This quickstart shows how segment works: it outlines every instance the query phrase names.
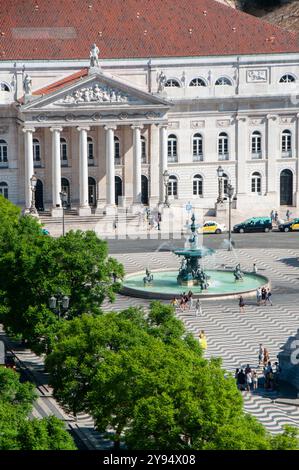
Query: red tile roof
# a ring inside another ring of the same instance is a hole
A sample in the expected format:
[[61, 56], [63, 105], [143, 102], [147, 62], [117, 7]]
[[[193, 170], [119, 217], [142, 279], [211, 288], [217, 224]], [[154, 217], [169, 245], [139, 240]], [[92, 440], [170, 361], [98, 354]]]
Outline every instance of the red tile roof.
[[33, 95], [44, 95], [52, 93], [73, 83], [88, 75], [88, 69], [85, 68], [81, 70], [60, 80], [42, 88], [32, 92]]
[[100, 58], [137, 58], [195, 56], [299, 52], [299, 34], [287, 32], [273, 25], [212, 0], [22, 0], [0, 0], [0, 59], [7, 60], [43, 59], [47, 60], [80, 59], [88, 59], [91, 44], [96, 42], [100, 50]]

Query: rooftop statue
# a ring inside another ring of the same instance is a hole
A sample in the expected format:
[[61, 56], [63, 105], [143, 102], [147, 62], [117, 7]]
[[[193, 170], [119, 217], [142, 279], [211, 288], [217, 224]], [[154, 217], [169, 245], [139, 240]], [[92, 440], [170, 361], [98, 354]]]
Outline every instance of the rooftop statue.
[[98, 57], [99, 53], [99, 49], [96, 45], [95, 43], [91, 46], [90, 55], [90, 67], [98, 67], [99, 69], [99, 62]]
[[24, 93], [28, 95], [31, 95], [32, 89], [32, 81], [31, 77], [27, 74], [26, 74], [23, 79], [23, 85]]

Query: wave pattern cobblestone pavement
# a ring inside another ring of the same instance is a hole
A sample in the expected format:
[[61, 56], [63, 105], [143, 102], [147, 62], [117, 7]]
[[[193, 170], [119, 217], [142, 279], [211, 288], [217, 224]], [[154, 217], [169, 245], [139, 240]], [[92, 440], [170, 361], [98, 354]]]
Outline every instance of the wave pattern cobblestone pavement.
[[[184, 321], [187, 329], [197, 335], [200, 329], [205, 329], [208, 341], [208, 349], [205, 357], [221, 357], [223, 361], [223, 367], [233, 373], [237, 367], [244, 366], [248, 363], [255, 369], [258, 364], [258, 349], [261, 342], [269, 351], [271, 359], [274, 363], [281, 346], [286, 342], [287, 338], [295, 333], [299, 326], [298, 294], [299, 290], [299, 269], [298, 252], [292, 250], [248, 249], [233, 252], [223, 251], [217, 252], [217, 258], [210, 261], [220, 267], [224, 265], [234, 267], [239, 261], [243, 270], [251, 271], [254, 261], [260, 273], [270, 278], [272, 285], [272, 294], [273, 306], [257, 306], [254, 299], [247, 299], [245, 313], [240, 314], [237, 299], [210, 301], [202, 301], [203, 317], [196, 317], [194, 309], [182, 312], [178, 309], [177, 316]], [[272, 434], [281, 433], [283, 424], [290, 424], [299, 428], [299, 407], [287, 404], [275, 403], [277, 392], [269, 392], [263, 389], [259, 388], [257, 393], [243, 392], [244, 406], [245, 410], [258, 418]], [[115, 255], [119, 261], [123, 263], [127, 273], [143, 270], [148, 267], [152, 270], [162, 268], [174, 268], [180, 266], [177, 257], [170, 252], [123, 254]], [[103, 309], [112, 311], [140, 305], [147, 309], [150, 301], [118, 295], [115, 304], [104, 303]], [[262, 371], [258, 369], [259, 375]]]

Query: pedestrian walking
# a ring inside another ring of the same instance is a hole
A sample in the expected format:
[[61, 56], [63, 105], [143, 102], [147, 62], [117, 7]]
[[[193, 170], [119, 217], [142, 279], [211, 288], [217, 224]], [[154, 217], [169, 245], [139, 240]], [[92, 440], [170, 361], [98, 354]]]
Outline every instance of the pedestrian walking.
[[272, 299], [272, 294], [269, 288], [268, 291], [266, 293], [266, 300], [265, 305], [268, 301], [272, 307], [273, 306]]
[[240, 296], [239, 301], [239, 305], [240, 313], [245, 313], [244, 307], [245, 309], [245, 304], [244, 300], [242, 296]]
[[263, 362], [265, 367], [268, 363], [269, 363], [270, 359], [269, 353], [267, 349], [265, 348], [264, 347], [263, 356]]
[[193, 294], [191, 290], [188, 293], [187, 297], [188, 297], [189, 310], [193, 308]]
[[258, 376], [256, 371], [253, 371], [252, 377], [253, 389], [253, 390], [257, 390], [258, 386]]
[[252, 383], [252, 374], [251, 369], [249, 369], [251, 370], [246, 373], [245, 372], [246, 380], [246, 389], [249, 393], [251, 391]]
[[278, 213], [279, 212], [275, 211], [274, 218], [274, 219], [277, 224], [278, 220]]
[[204, 330], [201, 330], [199, 334], [199, 342], [202, 348], [205, 350], [207, 349], [207, 340]]
[[264, 349], [262, 344], [260, 342], [259, 349], [258, 359], [259, 361], [259, 368], [261, 363], [262, 363], [264, 355]]
[[256, 263], [253, 263], [253, 273], [256, 274], [257, 274], [257, 268]]
[[290, 220], [290, 216], [291, 214], [289, 210], [289, 208], [286, 212], [286, 218], [288, 222]]
[[245, 390], [246, 380], [246, 376], [242, 369], [241, 369], [238, 374], [237, 379], [237, 385], [239, 390], [241, 391]]
[[273, 224], [274, 218], [275, 220], [274, 210], [271, 210], [270, 217]]
[[265, 287], [263, 287], [261, 291], [262, 299], [261, 297], [261, 301], [265, 306], [266, 304], [267, 292]]
[[195, 308], [196, 312], [195, 313], [196, 316], [201, 316], [202, 314], [202, 307], [201, 303], [199, 299], [196, 300]]
[[258, 307], [259, 306], [261, 301], [262, 295], [261, 288], [259, 288], [261, 287], [257, 288], [256, 293], [256, 297]]

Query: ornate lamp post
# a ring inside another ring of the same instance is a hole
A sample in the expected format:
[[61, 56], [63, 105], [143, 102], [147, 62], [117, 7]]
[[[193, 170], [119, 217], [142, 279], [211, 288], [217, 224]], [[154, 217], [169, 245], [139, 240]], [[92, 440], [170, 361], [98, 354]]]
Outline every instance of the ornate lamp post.
[[62, 215], [63, 233], [63, 237], [65, 234], [65, 224], [64, 215], [65, 209], [67, 205], [68, 197], [66, 192], [59, 192], [60, 196], [62, 208]]
[[31, 175], [33, 176], [30, 178], [31, 189], [32, 193], [31, 206], [29, 210], [29, 213], [32, 215], [38, 216], [38, 214], [37, 210], [35, 206], [35, 194], [37, 182], [37, 178], [35, 175]]
[[232, 251], [232, 245], [231, 226], [231, 208], [233, 198], [235, 201], [237, 198], [232, 196], [234, 195], [234, 187], [229, 183], [227, 186], [227, 194], [229, 201], [229, 241], [228, 251]]
[[59, 317], [59, 321], [61, 318], [61, 313], [66, 313], [69, 307], [69, 300], [70, 300], [68, 296], [64, 295], [60, 292], [58, 292], [55, 297], [53, 294], [49, 300], [49, 306], [51, 310], [55, 312]]
[[170, 174], [169, 173], [166, 169], [163, 173], [163, 178], [165, 190], [165, 196], [164, 207], [170, 207], [170, 205], [168, 197], [168, 187]]
[[218, 193], [217, 204], [223, 203], [224, 202], [223, 197], [223, 179], [224, 171], [222, 167], [220, 165], [217, 170], [218, 182]]

